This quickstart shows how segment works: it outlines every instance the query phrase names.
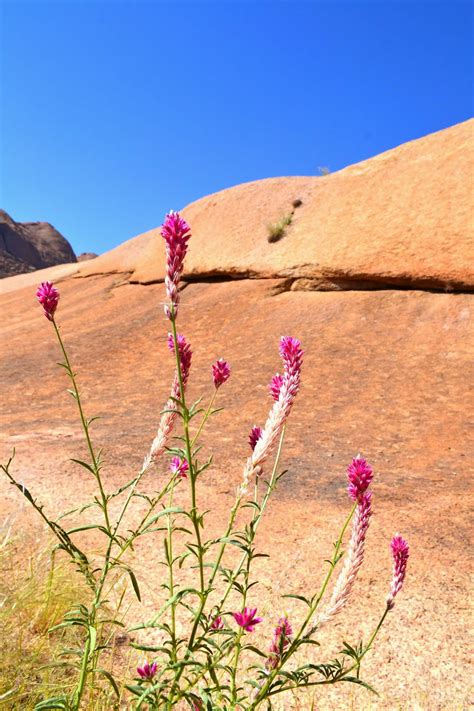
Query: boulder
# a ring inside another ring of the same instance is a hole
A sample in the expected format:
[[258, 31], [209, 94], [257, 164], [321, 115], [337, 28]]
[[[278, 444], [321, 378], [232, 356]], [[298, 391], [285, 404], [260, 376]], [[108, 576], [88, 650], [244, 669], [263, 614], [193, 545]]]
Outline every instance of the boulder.
[[[472, 224], [472, 177], [474, 166], [473, 121], [471, 120], [411, 142], [335, 173], [323, 176], [274, 178], [243, 184], [200, 199], [182, 210], [193, 231], [184, 277], [190, 281], [217, 277], [242, 278], [283, 277], [294, 280], [293, 289], [352, 289], [362, 282], [364, 289], [389, 285], [444, 290], [474, 290], [474, 246]], [[79, 269], [82, 275], [119, 272], [128, 273], [131, 282], [150, 283], [164, 279], [164, 248], [158, 227], [126, 242]]]

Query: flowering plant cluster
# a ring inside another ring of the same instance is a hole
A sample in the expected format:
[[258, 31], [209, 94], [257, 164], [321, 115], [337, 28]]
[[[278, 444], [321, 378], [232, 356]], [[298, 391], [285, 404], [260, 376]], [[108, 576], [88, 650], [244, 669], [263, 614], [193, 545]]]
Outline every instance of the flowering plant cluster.
[[[186, 337], [177, 331], [180, 280], [192, 230], [178, 213], [167, 214], [162, 230], [167, 256], [165, 314], [171, 326], [167, 344], [175, 359], [175, 372], [168, 400], [162, 412], [157, 431], [139, 472], [116, 491], [107, 491], [102, 474], [103, 463], [91, 435], [92, 420], [86, 417], [77, 383], [56, 318], [60, 292], [48, 281], [38, 288], [37, 297], [60, 345], [63, 360], [61, 364], [69, 378], [84, 434], [89, 460], [73, 460], [96, 480], [97, 494], [91, 503], [52, 519], [26, 488], [11, 474], [12, 460], [1, 467], [7, 477], [29, 501], [58, 540], [59, 546], [86, 581], [90, 604], [78, 604], [57, 627], [79, 626], [83, 640], [80, 648], [64, 650], [61, 663], [70, 666], [72, 687], [38, 703], [36, 709], [60, 708], [77, 711], [102, 694], [109, 709], [124, 703], [135, 709], [245, 709], [270, 708], [275, 695], [346, 681], [371, 687], [361, 679], [361, 665], [404, 582], [409, 552], [408, 544], [399, 534], [392, 539], [393, 577], [379, 621], [368, 641], [353, 647], [345, 642], [339, 657], [323, 664], [315, 655], [317, 632], [346, 607], [364, 558], [365, 544], [372, 513], [372, 468], [361, 455], [353, 459], [347, 470], [348, 494], [351, 505], [320, 588], [307, 596], [286, 594], [302, 603], [305, 611], [299, 618], [278, 610], [272, 619], [265, 619], [250, 571], [258, 555], [255, 544], [258, 527], [281, 478], [280, 461], [286, 424], [299, 390], [304, 353], [298, 338], [282, 336], [279, 347], [283, 367], [268, 384], [272, 402], [266, 421], [249, 429], [249, 452], [225, 531], [217, 538], [205, 539], [206, 515], [199, 507], [198, 481], [211, 462], [200, 460], [200, 436], [209, 419], [219, 411], [213, 407], [219, 390], [231, 376], [230, 364], [221, 358], [209, 368], [214, 390], [207, 408], [201, 407], [201, 400], [189, 405], [186, 394], [192, 363], [192, 348]], [[126, 578], [140, 602], [140, 582], [129, 555], [136, 541], [147, 533], [164, 543], [163, 586], [167, 597], [152, 619], [131, 629], [158, 633], [156, 644], [132, 644], [142, 655], [134, 678], [118, 677], [104, 667], [104, 659], [113, 642], [115, 626], [124, 627], [123, 593], [111, 611], [111, 592]], [[84, 551], [80, 533], [92, 529], [104, 543], [100, 554]], [[69, 517], [93, 510], [100, 518], [92, 524], [73, 526], [65, 524]], [[126, 514], [133, 503], [140, 503], [140, 521], [130, 527]], [[189, 507], [175, 506], [176, 488], [185, 488], [189, 496]], [[261, 648], [254, 642], [255, 630], [263, 631], [270, 624], [274, 628]], [[187, 570], [192, 583], [182, 584], [182, 570]], [[347, 549], [343, 550], [345, 534], [349, 529]]]

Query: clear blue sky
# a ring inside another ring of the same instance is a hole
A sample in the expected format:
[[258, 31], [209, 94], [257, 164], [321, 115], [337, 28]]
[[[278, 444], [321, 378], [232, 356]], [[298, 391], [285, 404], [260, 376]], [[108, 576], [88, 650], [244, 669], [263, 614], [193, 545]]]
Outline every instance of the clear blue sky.
[[70, 240], [76, 251], [104, 251], [135, 235], [160, 224], [165, 210], [178, 209], [203, 195], [246, 181], [281, 175], [316, 175], [320, 165], [336, 170], [410, 140], [467, 119], [472, 113], [472, 12], [470, 3], [451, 0], [381, 2], [221, 0], [217, 2], [74, 0], [25, 2], [21, 0], [2, 0], [1, 70], [2, 107], [0, 204], [17, 220], [48, 220]]

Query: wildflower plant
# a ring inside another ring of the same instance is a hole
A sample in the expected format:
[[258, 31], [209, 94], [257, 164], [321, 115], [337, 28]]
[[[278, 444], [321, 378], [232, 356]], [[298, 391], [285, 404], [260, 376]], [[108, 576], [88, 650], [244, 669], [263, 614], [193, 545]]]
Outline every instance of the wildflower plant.
[[[81, 642], [76, 648], [64, 650], [61, 663], [69, 668], [73, 689], [37, 703], [36, 710], [56, 708], [78, 711], [101, 694], [110, 708], [124, 702], [137, 709], [246, 709], [271, 708], [273, 698], [283, 693], [346, 681], [372, 688], [361, 678], [361, 665], [404, 582], [409, 551], [407, 542], [398, 534], [392, 540], [393, 578], [379, 619], [369, 640], [352, 646], [345, 641], [336, 659], [321, 661], [316, 635], [347, 605], [364, 558], [365, 544], [372, 512], [372, 468], [361, 455], [352, 460], [347, 470], [348, 494], [351, 505], [319, 589], [310, 591], [308, 596], [286, 594], [303, 605], [303, 614], [291, 618], [281, 609], [265, 620], [252, 571], [257, 557], [256, 536], [263, 517], [283, 475], [280, 464], [286, 424], [299, 390], [304, 353], [299, 339], [284, 335], [278, 345], [283, 368], [269, 382], [271, 406], [265, 422], [250, 429], [249, 452], [225, 529], [218, 537], [206, 538], [207, 511], [202, 511], [198, 483], [211, 461], [202, 459], [200, 437], [204, 428], [219, 409], [213, 406], [220, 389], [232, 375], [229, 363], [221, 358], [209, 368], [214, 389], [207, 408], [187, 400], [187, 385], [191, 375], [192, 349], [188, 339], [178, 332], [179, 283], [192, 230], [178, 213], [167, 214], [162, 230], [167, 256], [165, 314], [171, 327], [167, 342], [175, 362], [175, 375], [154, 439], [140, 469], [125, 485], [109, 492], [102, 474], [104, 462], [91, 434], [92, 420], [86, 416], [75, 375], [56, 318], [60, 292], [48, 281], [40, 286], [36, 295], [57, 339], [62, 356], [61, 366], [71, 383], [69, 391], [77, 408], [89, 457], [72, 460], [94, 479], [98, 491], [91, 502], [53, 518], [12, 473], [12, 459], [2, 467], [4, 474], [34, 508], [58, 540], [57, 548], [68, 556], [89, 591], [88, 602], [77, 602], [54, 629], [77, 628]], [[165, 572], [162, 584], [166, 598], [151, 619], [132, 628], [136, 634], [144, 630], [156, 633], [156, 644], [132, 643], [142, 656], [134, 678], [118, 676], [106, 667], [107, 653], [113, 644], [114, 631], [128, 626], [126, 589], [113, 601], [113, 591], [127, 580], [131, 592], [141, 601], [139, 574], [133, 567], [134, 544], [145, 535], [154, 539], [149, 556], [154, 565], [162, 564]], [[102, 543], [100, 552], [84, 550], [82, 532], [92, 530]], [[188, 491], [189, 506], [177, 506], [174, 499], [178, 488]], [[77, 527], [67, 521], [86, 513], [96, 518]], [[129, 509], [138, 503], [139, 521], [130, 526]], [[257, 628], [267, 641], [261, 647], [254, 641]], [[351, 528], [347, 549], [343, 549], [345, 534]], [[163, 559], [156, 553], [163, 548]]]

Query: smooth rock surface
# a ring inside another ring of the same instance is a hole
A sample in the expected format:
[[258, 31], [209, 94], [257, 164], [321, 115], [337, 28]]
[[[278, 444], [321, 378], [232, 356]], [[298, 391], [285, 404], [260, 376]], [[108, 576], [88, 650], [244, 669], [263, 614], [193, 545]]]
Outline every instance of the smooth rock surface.
[[[468, 121], [399, 147], [328, 176], [275, 178], [240, 185], [201, 199], [185, 208], [183, 213], [192, 227], [193, 237], [185, 267], [185, 277], [196, 279], [226, 275], [236, 279], [248, 276], [307, 278], [306, 288], [331, 283], [330, 288], [352, 288], [354, 283], [453, 290], [474, 290], [473, 186], [474, 162], [473, 121]], [[128, 273], [132, 282], [148, 283], [164, 279], [164, 249], [158, 228], [132, 239], [81, 268], [82, 275], [119, 272]], [[269, 227], [293, 212], [292, 220], [279, 241], [268, 243]], [[293, 207], [294, 201], [301, 201], [301, 206]]]

